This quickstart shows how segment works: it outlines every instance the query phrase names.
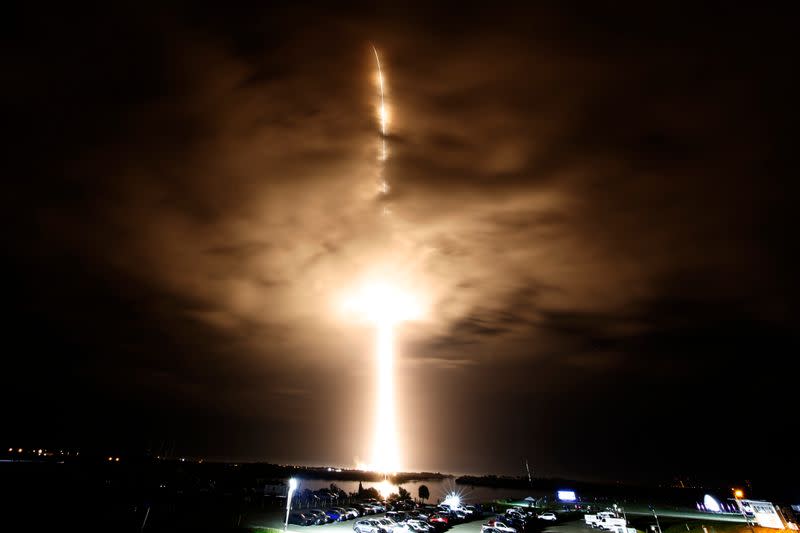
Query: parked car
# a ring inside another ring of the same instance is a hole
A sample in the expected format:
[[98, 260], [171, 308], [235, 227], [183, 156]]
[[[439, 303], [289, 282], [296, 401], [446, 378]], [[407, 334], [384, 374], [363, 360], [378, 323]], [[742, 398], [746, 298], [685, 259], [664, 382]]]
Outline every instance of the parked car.
[[334, 508], [331, 508], [324, 510], [325, 514], [330, 518], [330, 520], [334, 522], [343, 520], [342, 515], [339, 511]]
[[386, 531], [393, 532], [398, 526], [397, 522], [389, 518], [384, 517], [382, 518], [377, 518], [375, 519]]
[[492, 529], [500, 533], [517, 533], [517, 529], [499, 520], [490, 520], [488, 523], [483, 525], [481, 529], [481, 533], [486, 533], [486, 529]]
[[323, 510], [319, 509], [311, 509], [305, 513], [315, 516], [315, 525], [320, 525], [325, 524], [331, 522], [331, 520], [328, 516]]
[[288, 519], [288, 523], [295, 525], [308, 526], [316, 524], [316, 518], [312, 516], [297, 512], [292, 512]]
[[353, 507], [348, 507], [350, 508], [345, 508], [345, 512], [346, 511], [349, 518], [356, 518], [360, 516], [361, 514], [357, 509]]
[[434, 513], [429, 517], [428, 522], [432, 524], [440, 524], [444, 527], [448, 526], [450, 521], [449, 517], [441, 513]]
[[527, 524], [527, 520], [516, 513], [510, 514], [498, 515], [493, 519], [503, 523], [518, 530], [524, 530]]
[[355, 522], [353, 528], [356, 533], [390, 533], [384, 529], [373, 519], [364, 519]]
[[354, 517], [344, 508], [340, 507], [333, 507], [332, 509], [340, 514], [340, 521], [347, 520]]
[[611, 531], [620, 528], [623, 530], [627, 527], [627, 523], [624, 518], [620, 518], [605, 516], [601, 517], [603, 518], [599, 518], [597, 525], [598, 528]]
[[404, 523], [408, 526], [414, 531], [418, 533], [428, 533], [434, 529], [432, 526], [425, 521], [416, 519], [409, 519]]
[[539, 515], [537, 515], [537, 518], [541, 520], [554, 521], [558, 520], [555, 514], [551, 512], [547, 512]]
[[390, 511], [386, 513], [386, 517], [391, 519], [398, 523], [405, 522], [408, 518], [408, 514], [404, 511]]

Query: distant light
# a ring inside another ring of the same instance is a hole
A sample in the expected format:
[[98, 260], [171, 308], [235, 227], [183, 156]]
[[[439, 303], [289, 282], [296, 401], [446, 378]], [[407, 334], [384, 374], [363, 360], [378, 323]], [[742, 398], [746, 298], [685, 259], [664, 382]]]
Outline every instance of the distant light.
[[714, 512], [721, 512], [721, 508], [719, 503], [714, 497], [707, 493], [704, 497], [703, 504], [707, 511]]
[[18, 450], [18, 453], [22, 453], [23, 451], [22, 447], [21, 449], [20, 447]]
[[447, 494], [442, 504], [454, 509], [459, 507], [461, 503], [461, 499], [459, 495], [453, 492]]
[[744, 494], [742, 490], [740, 489], [736, 489], [735, 488], [734, 493], [735, 498], [740, 499], [744, 497]]
[[107, 459], [108, 461], [112, 461], [113, 459], [112, 457], [108, 457]]
[[39, 448], [38, 453], [40, 456], [43, 452], [43, 450], [41, 449], [40, 450]]
[[119, 462], [120, 458], [118, 457], [116, 457], [115, 460], [115, 462]]
[[13, 452], [13, 448], [9, 448], [8, 451], [9, 452]]
[[574, 491], [568, 490], [558, 490], [557, 493], [557, 497], [559, 501], [572, 502], [576, 501], [576, 495]]

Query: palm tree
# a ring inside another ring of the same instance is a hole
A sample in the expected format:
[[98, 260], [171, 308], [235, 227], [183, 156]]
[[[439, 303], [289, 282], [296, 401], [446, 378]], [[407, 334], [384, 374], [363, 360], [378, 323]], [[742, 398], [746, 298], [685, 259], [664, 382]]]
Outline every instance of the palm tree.
[[420, 500], [426, 500], [430, 498], [430, 494], [429, 489], [426, 485], [420, 485], [418, 489], [418, 495]]

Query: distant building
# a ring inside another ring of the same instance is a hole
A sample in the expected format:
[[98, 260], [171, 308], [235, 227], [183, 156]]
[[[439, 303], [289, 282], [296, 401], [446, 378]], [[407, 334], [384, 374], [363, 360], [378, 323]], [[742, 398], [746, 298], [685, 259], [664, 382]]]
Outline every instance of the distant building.
[[753, 500], [743, 500], [738, 500], [740, 507], [745, 514], [752, 517], [758, 526], [769, 528], [778, 529], [785, 529], [783, 522], [776, 510], [774, 505], [770, 502]]

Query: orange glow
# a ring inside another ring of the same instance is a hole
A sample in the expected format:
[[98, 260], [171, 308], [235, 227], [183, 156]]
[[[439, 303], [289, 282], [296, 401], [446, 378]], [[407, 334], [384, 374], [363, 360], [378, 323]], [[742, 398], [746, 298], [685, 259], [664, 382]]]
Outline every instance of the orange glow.
[[413, 320], [420, 317], [422, 312], [418, 299], [406, 291], [385, 283], [373, 282], [365, 284], [350, 294], [343, 303], [344, 311], [360, 320], [376, 325], [377, 335], [375, 349], [378, 376], [373, 447], [373, 455], [371, 464], [360, 464], [359, 468], [384, 473], [393, 473], [399, 471], [400, 467], [396, 421], [396, 410], [394, 378], [394, 331], [397, 324], [406, 320]]
[[744, 494], [742, 490], [740, 489], [736, 489], [735, 488], [734, 493], [735, 498], [740, 499], [744, 497]]

